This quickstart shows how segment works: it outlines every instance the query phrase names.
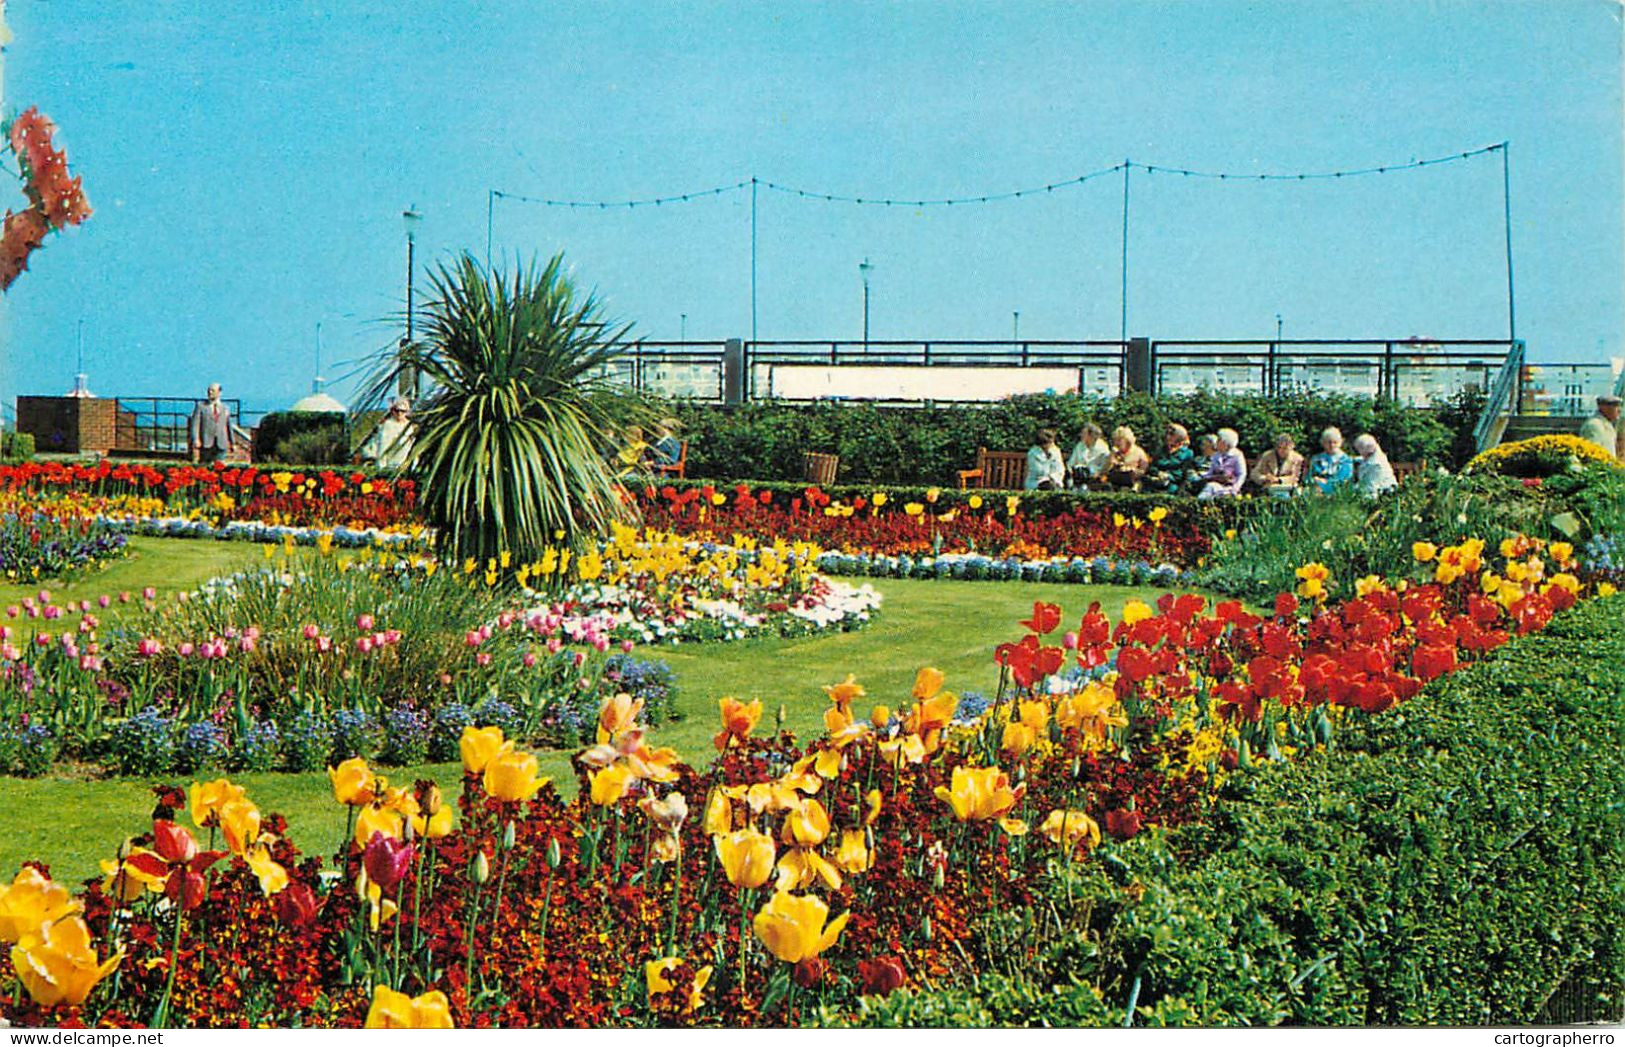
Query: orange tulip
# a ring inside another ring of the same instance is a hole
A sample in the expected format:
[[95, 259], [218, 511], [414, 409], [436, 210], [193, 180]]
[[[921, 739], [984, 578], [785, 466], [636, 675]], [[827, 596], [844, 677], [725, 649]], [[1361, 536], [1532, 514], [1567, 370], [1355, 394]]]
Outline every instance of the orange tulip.
[[851, 717], [851, 708], [854, 701], [865, 696], [866, 691], [856, 680], [855, 675], [849, 673], [846, 680], [838, 684], [825, 686], [824, 689], [834, 706], [838, 710], [850, 721]]
[[743, 742], [761, 718], [763, 706], [760, 700], [754, 700], [747, 704], [730, 697], [722, 697], [719, 702], [723, 730], [716, 735], [713, 740], [718, 751], [725, 750], [734, 739]]

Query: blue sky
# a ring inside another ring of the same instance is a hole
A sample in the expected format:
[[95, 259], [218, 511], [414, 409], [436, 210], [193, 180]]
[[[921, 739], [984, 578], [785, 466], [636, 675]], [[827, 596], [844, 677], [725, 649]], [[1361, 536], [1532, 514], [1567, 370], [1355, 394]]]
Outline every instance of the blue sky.
[[[957, 196], [1043, 184], [1123, 160], [1246, 172], [1318, 170], [1407, 161], [1510, 139], [1519, 334], [1536, 360], [1599, 361], [1624, 352], [1620, 9], [1610, 2], [1380, 3], [694, 3], [315, 2], [246, 5], [9, 0], [4, 105], [48, 112], [97, 212], [85, 226], [54, 237], [5, 298], [3, 396], [67, 388], [81, 319], [92, 388], [102, 395], [191, 395], [215, 378], [256, 407], [278, 406], [308, 391], [319, 322], [330, 374], [393, 339], [405, 291], [404, 207], [422, 212], [418, 258], [428, 268], [463, 248], [484, 255], [488, 189], [555, 198], [622, 199], [763, 179], [861, 196]], [[1500, 160], [1493, 155], [1419, 171], [1327, 183], [1222, 184], [1135, 172], [1131, 184], [1129, 333], [1164, 338], [1265, 338], [1281, 313], [1287, 337], [1503, 337], [1506, 327]], [[762, 338], [857, 338], [861, 329], [860, 259], [873, 261], [873, 338], [1006, 338], [1017, 310], [1024, 338], [1115, 338], [1118, 332], [1121, 181], [1114, 177], [1034, 198], [976, 207], [877, 209], [759, 194], [759, 333]], [[686, 205], [572, 212], [501, 200], [495, 214], [495, 253], [508, 259], [563, 251], [576, 274], [648, 338], [708, 338], [750, 334], [748, 192]]]

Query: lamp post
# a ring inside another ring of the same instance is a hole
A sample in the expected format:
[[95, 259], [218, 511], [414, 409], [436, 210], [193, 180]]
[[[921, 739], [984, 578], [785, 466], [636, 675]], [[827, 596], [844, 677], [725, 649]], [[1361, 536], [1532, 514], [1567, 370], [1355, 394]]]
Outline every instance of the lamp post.
[[680, 334], [679, 341], [686, 343], [686, 313], [682, 313], [680, 316]]
[[[402, 345], [403, 351], [413, 343], [414, 329], [414, 301], [415, 233], [423, 217], [415, 209], [415, 205], [402, 212], [407, 241], [406, 322], [406, 330]], [[417, 395], [417, 375], [415, 370], [409, 367], [402, 370], [399, 381], [399, 390], [401, 394], [415, 399]]]
[[865, 353], [867, 353], [869, 342], [869, 313], [870, 291], [869, 274], [874, 266], [865, 258], [858, 266], [862, 282], [863, 300], [863, 318], [862, 337]]
[[1013, 311], [1012, 316], [1012, 343], [1020, 344], [1019, 329], [1019, 311]]

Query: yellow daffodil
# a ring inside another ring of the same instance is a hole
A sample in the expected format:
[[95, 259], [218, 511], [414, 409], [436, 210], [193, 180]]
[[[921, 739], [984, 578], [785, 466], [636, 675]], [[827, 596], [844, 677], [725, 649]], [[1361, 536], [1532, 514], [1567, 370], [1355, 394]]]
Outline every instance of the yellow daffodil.
[[37, 935], [11, 949], [12, 967], [34, 1001], [44, 1007], [61, 1005], [76, 1006], [82, 1004], [92, 989], [118, 966], [124, 954], [122, 949], [100, 963], [88, 927], [79, 916], [71, 916], [46, 924]]
[[719, 860], [730, 883], [738, 887], [755, 888], [765, 883], [774, 870], [776, 850], [772, 837], [755, 829], [747, 828], [714, 836], [714, 844]]
[[450, 1029], [455, 1027], [451, 1015], [449, 1001], [443, 992], [435, 990], [414, 998], [381, 984], [375, 987], [364, 1027], [371, 1029]]
[[849, 919], [850, 913], [844, 913], [826, 925], [829, 909], [826, 903], [813, 895], [800, 896], [778, 891], [756, 916], [753, 923], [756, 934], [774, 956], [784, 962], [793, 964], [815, 958], [835, 944]]

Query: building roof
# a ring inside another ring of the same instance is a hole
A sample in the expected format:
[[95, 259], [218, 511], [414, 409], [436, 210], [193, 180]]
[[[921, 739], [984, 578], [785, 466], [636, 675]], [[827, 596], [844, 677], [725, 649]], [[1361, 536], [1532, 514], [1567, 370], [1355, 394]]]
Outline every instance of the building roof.
[[344, 404], [324, 392], [318, 392], [307, 395], [296, 402], [289, 410], [296, 412], [311, 412], [322, 413], [327, 412], [346, 413], [347, 409]]

